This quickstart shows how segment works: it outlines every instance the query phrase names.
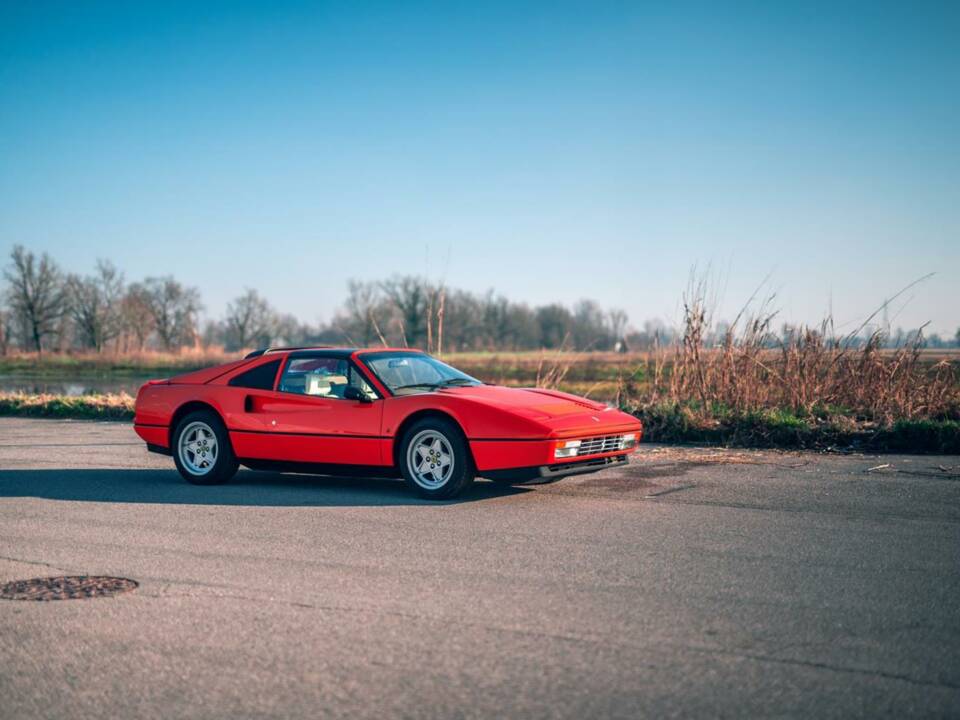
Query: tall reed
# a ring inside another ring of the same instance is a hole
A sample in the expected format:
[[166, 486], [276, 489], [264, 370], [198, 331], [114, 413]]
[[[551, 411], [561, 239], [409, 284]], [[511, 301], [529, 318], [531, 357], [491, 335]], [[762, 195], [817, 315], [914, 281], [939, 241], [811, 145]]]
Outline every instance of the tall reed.
[[695, 282], [683, 298], [683, 333], [672, 347], [654, 349], [645, 359], [645, 372], [650, 384], [627, 387], [626, 395], [641, 406], [665, 402], [683, 407], [702, 419], [724, 415], [740, 415], [773, 410], [784, 411], [801, 418], [837, 416], [889, 426], [900, 420], [960, 420], [960, 381], [955, 363], [946, 358], [932, 363], [922, 357], [923, 335], [920, 331], [906, 344], [892, 351], [882, 349], [883, 335], [876, 331], [863, 341], [852, 335], [837, 336], [830, 316], [817, 327], [800, 327], [777, 334], [771, 329], [776, 313], [771, 295], [751, 314], [743, 310], [712, 347], [707, 342], [711, 312], [705, 282]]

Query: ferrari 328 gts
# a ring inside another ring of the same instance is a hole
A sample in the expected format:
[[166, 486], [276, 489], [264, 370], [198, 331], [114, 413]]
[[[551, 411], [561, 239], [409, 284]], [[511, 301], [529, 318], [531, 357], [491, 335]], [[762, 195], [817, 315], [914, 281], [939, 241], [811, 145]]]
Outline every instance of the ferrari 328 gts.
[[596, 402], [553, 390], [508, 388], [483, 383], [423, 352], [406, 349], [349, 349], [318, 347], [259, 350], [241, 360], [143, 385], [136, 398], [135, 429], [151, 451], [171, 455], [181, 475], [191, 483], [208, 485], [228, 481], [241, 464], [251, 469], [361, 476], [402, 476], [415, 491], [428, 498], [445, 499], [457, 496], [477, 475], [503, 482], [546, 481], [624, 464], [641, 439], [642, 425], [632, 416]]

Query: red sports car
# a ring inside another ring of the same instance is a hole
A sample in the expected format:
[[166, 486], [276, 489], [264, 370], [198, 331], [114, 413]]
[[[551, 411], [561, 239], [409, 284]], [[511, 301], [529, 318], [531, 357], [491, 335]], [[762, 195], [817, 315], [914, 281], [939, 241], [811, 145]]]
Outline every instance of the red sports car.
[[545, 481], [625, 463], [641, 439], [642, 425], [632, 416], [596, 402], [552, 390], [511, 388], [485, 384], [422, 352], [406, 349], [350, 349], [320, 347], [270, 349], [253, 352], [242, 360], [143, 385], [136, 400], [135, 429], [151, 451], [172, 455], [178, 471], [192, 484], [218, 484], [232, 478], [240, 464], [252, 469], [366, 476], [402, 476], [412, 488], [427, 498], [446, 499], [458, 495], [477, 475], [506, 482]]

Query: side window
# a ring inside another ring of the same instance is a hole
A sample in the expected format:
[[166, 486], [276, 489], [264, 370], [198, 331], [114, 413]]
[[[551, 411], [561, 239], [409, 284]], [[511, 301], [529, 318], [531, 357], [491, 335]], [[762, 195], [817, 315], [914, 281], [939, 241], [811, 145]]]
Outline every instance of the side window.
[[284, 392], [336, 399], [344, 399], [347, 386], [355, 387], [372, 399], [378, 398], [376, 393], [348, 360], [340, 358], [320, 357], [292, 358], [285, 367], [281, 377], [278, 389]]
[[280, 381], [279, 390], [284, 392], [331, 398], [343, 398], [344, 390], [348, 383], [349, 363], [344, 359], [324, 357], [309, 357], [307, 358], [293, 358], [287, 363]]
[[230, 379], [228, 383], [229, 386], [265, 390], [272, 390], [274, 386], [274, 382], [281, 360], [276, 360], [262, 364], [252, 369], [238, 375]]
[[377, 394], [357, 369], [351, 364], [349, 368], [348, 381], [349, 385], [358, 389], [369, 399], [374, 400], [378, 398]]

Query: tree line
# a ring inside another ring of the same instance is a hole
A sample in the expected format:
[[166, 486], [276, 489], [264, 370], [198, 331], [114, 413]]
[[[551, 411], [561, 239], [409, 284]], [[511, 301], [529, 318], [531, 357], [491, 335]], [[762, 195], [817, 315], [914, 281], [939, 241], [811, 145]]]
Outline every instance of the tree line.
[[[48, 254], [37, 255], [20, 245], [14, 247], [3, 273], [4, 287], [0, 287], [0, 355], [14, 349], [33, 352], [78, 350], [125, 353], [149, 350], [176, 352], [185, 347], [221, 347], [228, 351], [267, 346], [325, 344], [365, 347], [382, 345], [418, 347], [432, 352], [540, 350], [645, 350], [668, 345], [680, 338], [676, 330], [660, 321], [648, 320], [639, 328], [631, 327], [623, 309], [605, 309], [592, 300], [581, 300], [570, 307], [556, 302], [537, 306], [514, 302], [492, 291], [480, 294], [457, 289], [416, 276], [397, 276], [379, 281], [348, 281], [346, 298], [327, 323], [310, 324], [290, 314], [278, 312], [257, 290], [249, 288], [228, 303], [223, 317], [202, 321], [203, 306], [200, 291], [169, 276], [151, 277], [130, 283], [110, 261], [98, 260], [92, 274], [65, 273]], [[910, 342], [921, 331], [870, 327], [853, 342], [863, 342], [879, 331], [885, 345], [897, 347]], [[720, 321], [705, 331], [703, 340], [707, 348], [723, 345], [726, 325]], [[952, 340], [928, 334], [922, 342], [929, 347], [960, 346], [960, 329]], [[771, 347], [790, 338], [798, 329], [785, 324], [780, 332], [764, 339]]]
[[102, 352], [177, 351], [185, 347], [223, 346], [228, 351], [273, 345], [327, 344], [410, 346], [437, 352], [544, 349], [608, 350], [627, 348], [628, 318], [624, 310], [606, 310], [592, 300], [582, 300], [571, 307], [556, 303], [532, 307], [491, 292], [480, 294], [452, 288], [415, 276], [397, 276], [381, 281], [349, 280], [345, 302], [334, 312], [331, 322], [311, 325], [294, 316], [277, 311], [257, 290], [248, 288], [228, 304], [223, 317], [200, 322], [203, 306], [200, 292], [168, 275], [129, 282], [111, 262], [99, 259], [92, 274], [65, 273], [48, 254], [37, 255], [20, 245], [14, 247], [4, 272], [3, 304], [0, 308], [0, 353], [15, 349], [34, 352], [76, 350]]
[[27, 351], [86, 349], [101, 352], [109, 348], [124, 351], [143, 350], [150, 347], [172, 350], [197, 343], [198, 314], [202, 308], [199, 292], [194, 288], [186, 287], [170, 277], [153, 277], [127, 284], [122, 273], [109, 261], [99, 260], [93, 273], [85, 276], [63, 272], [47, 253], [39, 257], [18, 244], [11, 252], [10, 261], [3, 274], [6, 285], [0, 310], [0, 353], [14, 347]]

